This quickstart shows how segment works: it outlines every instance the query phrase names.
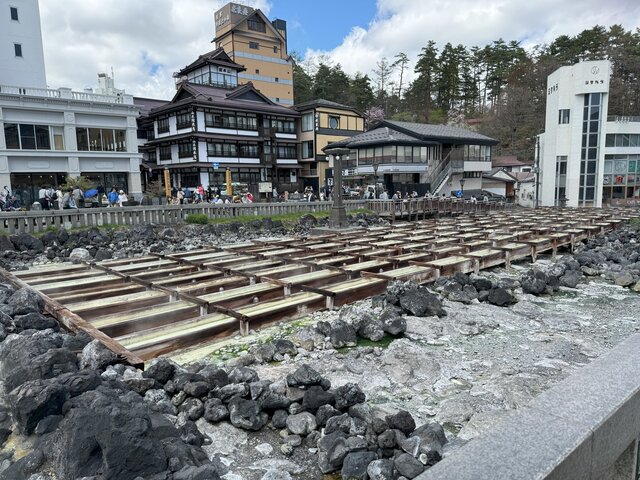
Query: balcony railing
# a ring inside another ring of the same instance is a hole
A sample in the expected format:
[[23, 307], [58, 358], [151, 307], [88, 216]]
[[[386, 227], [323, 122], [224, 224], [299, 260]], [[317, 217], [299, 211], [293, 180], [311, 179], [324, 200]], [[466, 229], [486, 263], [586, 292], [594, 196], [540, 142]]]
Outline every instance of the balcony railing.
[[128, 94], [106, 95], [89, 92], [75, 92], [68, 88], [51, 89], [0, 85], [0, 94], [6, 94], [22, 96], [27, 96], [45, 98], [53, 98], [104, 103], [112, 103], [133, 105], [133, 96]]
[[611, 115], [606, 117], [608, 122], [625, 123], [636, 122], [640, 122], [640, 116], [623, 116]]

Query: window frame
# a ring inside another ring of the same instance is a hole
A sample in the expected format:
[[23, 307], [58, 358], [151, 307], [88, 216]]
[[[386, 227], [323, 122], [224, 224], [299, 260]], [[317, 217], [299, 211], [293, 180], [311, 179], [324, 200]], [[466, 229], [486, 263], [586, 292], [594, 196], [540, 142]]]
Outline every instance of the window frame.
[[15, 58], [24, 58], [22, 47], [22, 44], [20, 43], [14, 43], [14, 54]]
[[176, 126], [177, 130], [186, 129], [192, 128], [192, 119], [191, 112], [185, 112], [176, 114]]
[[249, 48], [251, 49], [258, 50], [260, 49], [260, 45], [259, 42], [255, 42], [251, 41], [249, 43]]
[[163, 118], [158, 118], [157, 121], [157, 128], [158, 134], [171, 132], [170, 131], [170, 126], [169, 119], [170, 118], [167, 117]]
[[[13, 6], [9, 6], [10, 10], [10, 17], [11, 21], [19, 22], [20, 21], [19, 18], [18, 7]], [[15, 12], [15, 16], [14, 18], [14, 14]]]
[[[340, 116], [332, 115], [328, 115], [328, 127], [329, 129], [338, 130], [340, 129]], [[337, 126], [333, 127], [332, 124], [332, 120], [335, 120]]]

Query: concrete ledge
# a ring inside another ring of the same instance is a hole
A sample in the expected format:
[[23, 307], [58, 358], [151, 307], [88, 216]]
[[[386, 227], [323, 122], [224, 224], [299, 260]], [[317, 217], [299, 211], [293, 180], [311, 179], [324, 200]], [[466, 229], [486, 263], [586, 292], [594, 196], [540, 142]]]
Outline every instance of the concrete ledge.
[[616, 478], [635, 478], [635, 460], [621, 459], [622, 454], [635, 456], [634, 444], [640, 435], [640, 333], [629, 338], [598, 359], [578, 370], [574, 375], [535, 398], [528, 407], [517, 411], [416, 478], [423, 480], [536, 479], [577, 480]]

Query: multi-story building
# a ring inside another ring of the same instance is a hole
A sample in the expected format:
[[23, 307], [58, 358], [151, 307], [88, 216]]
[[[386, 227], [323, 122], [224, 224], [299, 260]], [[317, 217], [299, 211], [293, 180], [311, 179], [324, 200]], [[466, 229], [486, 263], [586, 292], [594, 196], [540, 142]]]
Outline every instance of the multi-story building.
[[42, 185], [58, 186], [65, 183], [66, 176], [86, 176], [101, 193], [114, 185], [128, 192], [131, 197], [139, 198], [141, 194], [140, 177], [140, 164], [141, 156], [138, 152], [136, 133], [136, 119], [138, 112], [131, 95], [104, 95], [87, 92], [75, 92], [68, 88], [50, 89], [41, 89], [0, 85], [0, 187], [7, 186], [18, 198], [23, 206], [28, 206], [37, 199], [38, 190]]
[[293, 105], [293, 63], [287, 51], [287, 36], [286, 21], [279, 19], [269, 21], [261, 10], [229, 2], [215, 13], [215, 37], [212, 41], [217, 48], [222, 48], [233, 61], [246, 67], [238, 75], [238, 83], [243, 84], [251, 82], [258, 91], [275, 103], [287, 106]]
[[559, 68], [547, 78], [547, 96], [545, 132], [538, 137], [539, 145], [540, 180], [539, 205], [598, 206], [614, 202], [627, 202], [639, 196], [640, 182], [640, 117], [608, 116], [609, 80], [611, 72], [611, 63], [607, 60], [587, 61]]
[[414, 191], [423, 194], [429, 191], [434, 194], [449, 194], [460, 189], [465, 191], [482, 190], [482, 175], [491, 171], [491, 146], [498, 144], [496, 140], [473, 131], [455, 127], [384, 120], [377, 123], [369, 130], [341, 141], [331, 143], [327, 146], [349, 148], [352, 152], [349, 159], [343, 166], [346, 174], [345, 181], [360, 184], [384, 183], [385, 188], [390, 192], [399, 191], [403, 192]]
[[68, 88], [48, 89], [46, 85], [40, 21], [37, 0], [17, 0], [8, 2], [0, 0], [0, 188], [7, 187], [14, 193], [22, 205], [27, 207], [38, 198], [38, 190], [42, 185], [58, 186], [66, 182], [66, 176], [86, 176], [100, 192], [114, 185], [127, 191], [131, 197], [141, 197], [140, 164], [136, 135], [136, 118], [139, 110], [133, 105], [133, 97], [113, 88], [112, 81], [106, 74], [99, 75], [101, 94], [90, 91], [75, 92]]
[[38, 0], [0, 0], [0, 85], [42, 88], [46, 88], [46, 80]]
[[249, 190], [258, 198], [259, 184], [275, 186], [280, 192], [300, 189], [298, 154], [297, 125], [300, 114], [294, 110], [277, 104], [260, 92], [250, 83], [238, 87], [237, 74], [245, 68], [234, 62], [221, 47], [203, 56], [181, 71], [181, 78], [185, 77], [172, 100], [163, 104], [147, 99], [135, 99], [141, 110], [147, 113], [139, 119], [139, 129], [146, 132], [147, 140], [143, 148], [147, 165], [153, 170], [169, 169], [173, 187], [219, 186], [224, 191], [226, 171], [230, 170], [233, 183]]
[[343, 140], [364, 131], [364, 116], [354, 108], [334, 102], [322, 99], [297, 104], [294, 108], [301, 114], [301, 120], [299, 125], [300, 159], [302, 167], [301, 176], [304, 186], [312, 187], [316, 192], [325, 185], [328, 165], [325, 154], [322, 149], [332, 142]]

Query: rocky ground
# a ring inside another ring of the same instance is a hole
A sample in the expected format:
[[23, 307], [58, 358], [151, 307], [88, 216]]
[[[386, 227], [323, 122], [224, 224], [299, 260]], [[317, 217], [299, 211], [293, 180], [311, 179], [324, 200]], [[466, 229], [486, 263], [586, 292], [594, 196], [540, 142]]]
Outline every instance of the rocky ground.
[[0, 376], [6, 408], [0, 412], [0, 440], [5, 440], [0, 457], [0, 478], [86, 478], [238, 479], [412, 478], [508, 414], [640, 328], [637, 312], [640, 305], [640, 233], [628, 228], [586, 242], [575, 254], [488, 272], [442, 279], [427, 289], [411, 284], [393, 284], [385, 295], [331, 311], [315, 313], [300, 321], [269, 328], [242, 339], [237, 338], [211, 357], [183, 367], [162, 359], [142, 372], [123, 365], [89, 339], [60, 333], [51, 318], [39, 314], [37, 302], [8, 287], [0, 287]]
[[[296, 222], [284, 222], [268, 218], [251, 222], [202, 225], [191, 225], [185, 224], [173, 227], [138, 225], [132, 227], [104, 228], [89, 228], [77, 231], [55, 230], [47, 231], [40, 235], [19, 234], [8, 237], [0, 234], [0, 267], [10, 270], [24, 269], [32, 265], [61, 261], [70, 261], [74, 249], [80, 248], [87, 251], [75, 254], [78, 260], [104, 260], [112, 258], [123, 258], [157, 252], [169, 253], [220, 244], [231, 244], [261, 238], [281, 238], [285, 236], [308, 235], [312, 228], [326, 226], [329, 219], [306, 215]], [[386, 224], [387, 222], [373, 215], [359, 214], [347, 216], [351, 226], [368, 226]]]

